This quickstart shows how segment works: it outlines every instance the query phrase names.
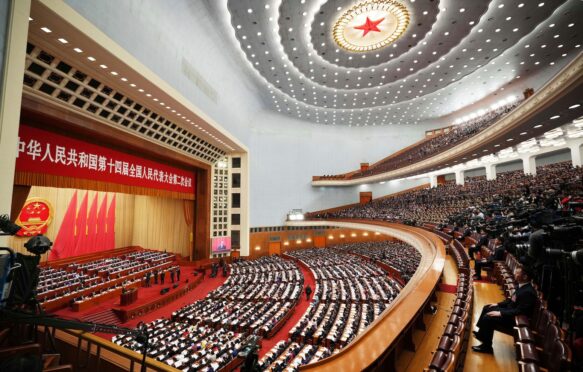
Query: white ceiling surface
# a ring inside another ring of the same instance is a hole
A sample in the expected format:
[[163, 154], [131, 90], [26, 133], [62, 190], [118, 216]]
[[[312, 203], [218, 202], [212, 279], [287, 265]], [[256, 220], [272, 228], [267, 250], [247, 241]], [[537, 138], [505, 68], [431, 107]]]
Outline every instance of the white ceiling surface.
[[[251, 226], [273, 226], [282, 224], [288, 210], [295, 208], [310, 210], [321, 209], [354, 202], [358, 197], [358, 187], [341, 188], [333, 191], [329, 188], [312, 188], [311, 176], [326, 173], [343, 173], [357, 168], [360, 162], [376, 160], [419, 140], [431, 126], [419, 125], [395, 132], [382, 127], [353, 128], [316, 125], [306, 120], [280, 114], [270, 109], [262, 100], [252, 72], [224, 30], [216, 30], [218, 19], [211, 15], [200, 1], [101, 0], [65, 0], [68, 4], [141, 62], [153, 71], [232, 134], [249, 148], [251, 193]], [[186, 76], [181, 64], [185, 59], [217, 93], [216, 101], [210, 98]], [[408, 184], [395, 183], [389, 189], [376, 186], [375, 196], [397, 191]]]
[[242, 142], [246, 144], [248, 135], [248, 126], [254, 116], [264, 108], [256, 87], [248, 76], [248, 68], [234, 62], [237, 58], [234, 48], [225, 48], [221, 35], [215, 31], [216, 19], [209, 15], [204, 4], [199, 1], [174, 0], [170, 1], [135, 0], [129, 1], [106, 0], [64, 0], [68, 4], [141, 62], [175, 88], [188, 99]]
[[[205, 0], [219, 22], [228, 17], [227, 32], [231, 37], [231, 48], [237, 48], [251, 70], [265, 102], [274, 110], [316, 123], [334, 125], [365, 126], [400, 124], [415, 124], [444, 116], [485, 99], [491, 101], [511, 95], [520, 95], [526, 87], [538, 88], [576, 55], [581, 39], [576, 33], [581, 27], [579, 18], [583, 11], [583, 4], [580, 0], [526, 1], [401, 0], [411, 13], [411, 22], [403, 36], [392, 45], [376, 51], [365, 53], [350, 53], [338, 48], [330, 34], [336, 18], [358, 1], [340, 0]], [[528, 78], [528, 85], [522, 82]]]

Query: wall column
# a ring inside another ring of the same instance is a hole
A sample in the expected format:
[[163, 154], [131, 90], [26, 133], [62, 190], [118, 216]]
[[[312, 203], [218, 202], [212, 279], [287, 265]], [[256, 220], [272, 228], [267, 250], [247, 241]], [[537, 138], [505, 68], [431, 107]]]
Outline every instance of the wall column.
[[536, 175], [536, 163], [535, 156], [526, 156], [522, 158], [524, 174]]
[[429, 175], [430, 187], [433, 188], [437, 187], [438, 184], [437, 179], [437, 175], [431, 175], [430, 177]]
[[579, 167], [583, 165], [583, 159], [581, 151], [581, 144], [577, 143], [576, 144], [572, 144], [569, 146], [571, 153], [572, 165], [575, 166], [579, 166]]
[[464, 171], [462, 170], [457, 170], [456, 172], [455, 170], [455, 174], [456, 184], [459, 185], [464, 185]]
[[[11, 210], [14, 181], [15, 164], [18, 148], [18, 134], [23, 85], [22, 81], [24, 72], [27, 40], [31, 0], [12, 0], [8, 6], [7, 24], [0, 27], [6, 27], [6, 37], [4, 47], [4, 60], [0, 62], [3, 63], [0, 79], [0, 173], [2, 177], [0, 184], [0, 214], [10, 214]], [[0, 237], [0, 246], [6, 246], [8, 237]], [[10, 216], [13, 221], [18, 216]]]
[[488, 164], [485, 166], [486, 174], [486, 179], [489, 180], [495, 180], [496, 178], [496, 165], [494, 164]]

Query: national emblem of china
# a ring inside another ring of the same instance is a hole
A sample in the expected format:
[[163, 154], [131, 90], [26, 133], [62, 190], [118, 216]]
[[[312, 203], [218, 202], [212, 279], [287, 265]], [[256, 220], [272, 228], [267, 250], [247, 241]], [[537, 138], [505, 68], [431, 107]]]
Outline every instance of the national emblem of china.
[[53, 218], [53, 209], [51, 204], [47, 200], [40, 198], [28, 198], [15, 223], [23, 228], [17, 232], [16, 236], [24, 236], [26, 237], [40, 235], [46, 233], [47, 229]]

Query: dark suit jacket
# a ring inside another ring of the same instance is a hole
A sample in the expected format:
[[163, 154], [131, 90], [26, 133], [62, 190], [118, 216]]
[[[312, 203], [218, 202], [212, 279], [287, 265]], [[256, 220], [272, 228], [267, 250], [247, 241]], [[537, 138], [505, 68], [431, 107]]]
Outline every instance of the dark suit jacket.
[[513, 318], [514, 316], [521, 315], [531, 316], [536, 302], [536, 292], [530, 283], [528, 283], [523, 286], [518, 288], [515, 293], [516, 301], [512, 301], [512, 299], [508, 299], [498, 304], [499, 310], [501, 313], [502, 317], [509, 318], [509, 317]]
[[487, 247], [489, 243], [489, 240], [487, 235], [484, 235], [483, 237], [482, 235], [476, 244], [476, 248], [478, 248], [482, 246], [486, 246]]

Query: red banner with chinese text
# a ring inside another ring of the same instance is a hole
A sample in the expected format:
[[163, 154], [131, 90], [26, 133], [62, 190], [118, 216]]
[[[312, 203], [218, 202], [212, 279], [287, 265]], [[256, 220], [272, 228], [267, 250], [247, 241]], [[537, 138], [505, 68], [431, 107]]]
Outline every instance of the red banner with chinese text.
[[16, 171], [40, 173], [86, 179], [132, 186], [144, 187], [184, 193], [195, 194], [195, 174], [184, 170], [82, 141], [21, 124], [19, 131], [18, 157], [16, 163]]

